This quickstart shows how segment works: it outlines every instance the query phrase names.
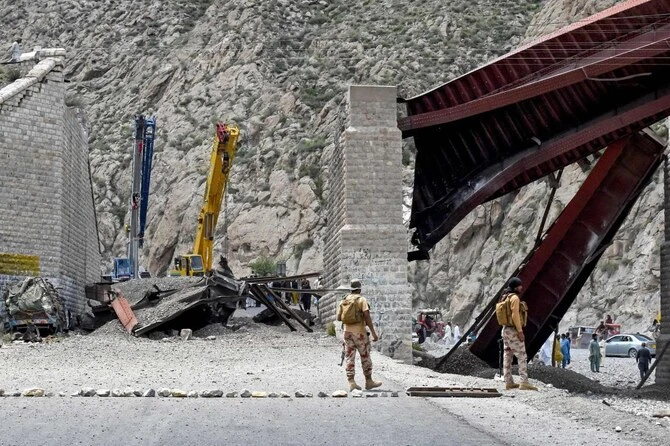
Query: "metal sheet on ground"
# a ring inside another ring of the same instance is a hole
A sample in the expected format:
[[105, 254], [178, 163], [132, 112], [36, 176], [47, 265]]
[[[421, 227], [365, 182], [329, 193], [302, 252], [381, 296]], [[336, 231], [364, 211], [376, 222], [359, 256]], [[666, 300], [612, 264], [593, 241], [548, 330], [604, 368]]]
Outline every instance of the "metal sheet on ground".
[[456, 387], [411, 387], [406, 390], [407, 396], [428, 397], [470, 397], [483, 398], [498, 397], [503, 396], [494, 388], [478, 388]]

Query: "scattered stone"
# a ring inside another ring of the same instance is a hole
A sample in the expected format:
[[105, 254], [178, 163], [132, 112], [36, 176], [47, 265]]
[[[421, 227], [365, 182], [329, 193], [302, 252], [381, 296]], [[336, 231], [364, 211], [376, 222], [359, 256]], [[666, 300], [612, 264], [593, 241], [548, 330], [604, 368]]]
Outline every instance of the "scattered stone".
[[210, 335], [212, 336], [207, 336], [206, 339], [207, 340], [211, 341], [216, 340], [216, 336]]
[[380, 397], [388, 397], [388, 393], [386, 392], [382, 392], [380, 395]]
[[189, 391], [187, 395], [188, 398], [198, 398], [198, 392], [196, 391]]
[[0, 397], [3, 396], [4, 396], [5, 391], [3, 390], [5, 389], [0, 389]]
[[126, 388], [122, 390], [121, 395], [123, 397], [135, 397], [134, 390], [130, 388]]
[[227, 397], [225, 398], [236, 398], [238, 393], [235, 391], [231, 391], [233, 392], [227, 392], [225, 396]]
[[212, 390], [205, 390], [200, 393], [200, 396], [205, 398], [222, 397], [223, 395], [223, 391], [218, 389], [214, 389]]
[[81, 391], [77, 392], [74, 392], [69, 396], [73, 397], [77, 397], [82, 396], [81, 393]]
[[84, 397], [91, 397], [96, 395], [96, 389], [88, 387], [87, 387], [80, 389], [79, 395], [83, 396]]
[[179, 398], [183, 398], [187, 397], [188, 393], [186, 391], [178, 389], [175, 389], [171, 391], [171, 396], [174, 397]]
[[190, 329], [182, 329], [179, 335], [182, 340], [185, 341], [192, 339], [192, 330]]
[[299, 390], [295, 392], [295, 397], [298, 398], [302, 398], [306, 397], [306, 393], [304, 392], [305, 391]]
[[9, 395], [9, 396], [14, 397], [19, 397], [23, 394], [19, 391], [15, 391], [10, 394]]
[[282, 398], [290, 398], [290, 394], [286, 393], [288, 392], [281, 391], [280, 393], [279, 391], [279, 397]]
[[119, 389], [112, 389], [111, 394], [112, 397], [121, 397], [122, 395], [122, 391]]
[[605, 400], [602, 400], [602, 404], [606, 405], [607, 406], [611, 406], [611, 404]]
[[279, 396], [279, 394], [275, 392], [270, 392], [268, 395], [269, 398], [278, 398]]
[[109, 389], [99, 389], [96, 391], [96, 395], [100, 397], [109, 397], [111, 393], [111, 390]]
[[348, 397], [348, 393], [346, 391], [342, 390], [337, 390], [333, 392], [331, 396], [334, 398], [346, 398]]
[[653, 414], [652, 416], [656, 418], [670, 417], [670, 409], [665, 409]]
[[361, 390], [355, 389], [351, 391], [351, 397], [355, 398], [359, 398], [363, 397], [363, 393]]
[[267, 393], [265, 392], [259, 391], [255, 391], [251, 393], [251, 397], [254, 398], [265, 398], [267, 397]]
[[161, 397], [169, 397], [171, 394], [172, 393], [170, 389], [166, 388], [162, 388], [158, 390], [157, 395]]
[[553, 388], [554, 387], [553, 384], [546, 384], [546, 387], [549, 388]]
[[156, 395], [156, 391], [153, 389], [147, 389], [142, 395], [142, 397], [155, 397]]
[[240, 393], [240, 397], [244, 398], [248, 398], [252, 396], [252, 393], [247, 389], [243, 389]]
[[162, 338], [161, 341], [164, 342], [169, 342], [171, 341], [170, 338]]
[[399, 395], [397, 391], [393, 391], [395, 392], [391, 392], [391, 397], [398, 397]]
[[133, 392], [134, 396], [138, 397], [142, 397], [143, 395], [143, 391], [141, 390], [134, 390]]
[[615, 429], [616, 432], [621, 432], [622, 430], [623, 429], [619, 426], [616, 426]]
[[61, 391], [61, 392], [58, 393], [58, 396], [61, 397], [66, 397], [67, 395], [66, 393]]
[[44, 389], [38, 388], [28, 388], [30, 389], [26, 389], [22, 392], [22, 396], [29, 397], [42, 397], [46, 394], [45, 393]]
[[367, 392], [369, 393], [365, 393], [365, 397], [368, 398], [374, 397], [378, 397], [378, 393], [374, 392]]
[[328, 394], [322, 391], [319, 391], [317, 395], [318, 397], [325, 398], [329, 396]]

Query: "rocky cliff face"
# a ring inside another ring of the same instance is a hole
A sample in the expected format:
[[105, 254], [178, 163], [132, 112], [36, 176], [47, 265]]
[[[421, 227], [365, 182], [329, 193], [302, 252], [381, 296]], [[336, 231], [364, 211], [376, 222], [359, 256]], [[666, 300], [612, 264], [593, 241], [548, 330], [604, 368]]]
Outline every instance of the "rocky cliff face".
[[[24, 48], [62, 46], [68, 50], [69, 103], [81, 105], [89, 115], [90, 155], [102, 247], [106, 260], [124, 253], [127, 236], [123, 228], [128, 219], [133, 114], [157, 115], [158, 131], [143, 263], [155, 274], [166, 271], [174, 254], [190, 250], [204, 187], [211, 140], [217, 119], [238, 123], [243, 135], [232, 173], [226, 210], [220, 217], [215, 253], [227, 253], [237, 274], [249, 273], [248, 262], [261, 255], [286, 260], [289, 273], [320, 269], [327, 192], [322, 168], [327, 164], [340, 105], [348, 84], [396, 84], [404, 97], [429, 89], [512, 49], [524, 39], [562, 25], [610, 5], [612, 1], [557, 0], [542, 2], [535, 0], [506, 1], [470, 0], [407, 2], [396, 0], [311, 1], [265, 0], [132, 1], [128, 0], [35, 2], [0, 0], [4, 14], [0, 38], [8, 45], [14, 37], [23, 37]], [[415, 305], [441, 307], [462, 325], [516, 265], [529, 248], [548, 186], [540, 181], [511, 196], [478, 209], [435, 249], [431, 263], [410, 265], [409, 272], [416, 289]], [[658, 256], [654, 254], [660, 238], [660, 180], [651, 185], [568, 318], [586, 323], [604, 311], [634, 321], [645, 320], [658, 301]], [[581, 169], [572, 169], [563, 179], [553, 214], [567, 201], [581, 179]], [[411, 144], [406, 145], [408, 203], [411, 189]]]

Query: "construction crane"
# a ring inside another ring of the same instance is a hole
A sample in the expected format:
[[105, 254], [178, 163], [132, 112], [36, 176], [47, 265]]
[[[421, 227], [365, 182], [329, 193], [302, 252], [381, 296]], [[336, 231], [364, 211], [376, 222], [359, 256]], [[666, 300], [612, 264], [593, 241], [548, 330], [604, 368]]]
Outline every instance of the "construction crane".
[[201, 276], [212, 269], [214, 236], [230, 171], [236, 150], [236, 146], [239, 135], [239, 129], [235, 126], [230, 126], [219, 122], [216, 126], [216, 130], [210, 160], [210, 165], [203, 202], [199, 215], [197, 229], [192, 252], [174, 258], [174, 269], [170, 271], [168, 275], [187, 276]]
[[139, 249], [143, 246], [149, 195], [156, 126], [156, 117], [146, 117], [142, 115], [136, 115], [133, 150], [132, 185], [130, 202], [131, 210], [130, 224], [127, 226], [130, 239], [128, 247], [128, 257], [114, 258], [114, 267], [111, 280], [120, 281], [139, 277]]

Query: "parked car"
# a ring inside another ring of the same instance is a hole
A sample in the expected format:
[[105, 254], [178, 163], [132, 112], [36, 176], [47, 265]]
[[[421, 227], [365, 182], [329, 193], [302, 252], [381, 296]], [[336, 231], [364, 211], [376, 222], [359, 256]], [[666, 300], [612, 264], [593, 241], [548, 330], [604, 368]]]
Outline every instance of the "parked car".
[[645, 335], [638, 333], [633, 334], [621, 334], [615, 335], [607, 339], [605, 345], [605, 356], [627, 356], [636, 359], [638, 350], [642, 347], [641, 344], [645, 342], [653, 358], [656, 354], [656, 344], [655, 340]]

